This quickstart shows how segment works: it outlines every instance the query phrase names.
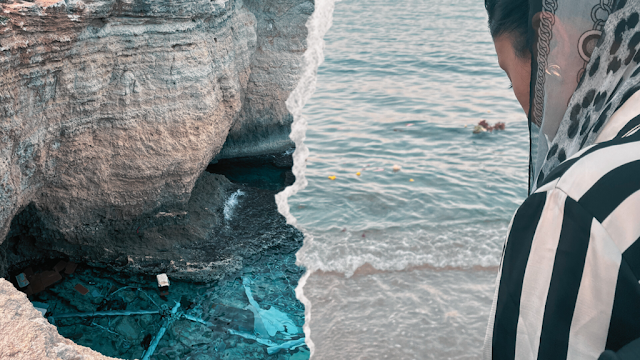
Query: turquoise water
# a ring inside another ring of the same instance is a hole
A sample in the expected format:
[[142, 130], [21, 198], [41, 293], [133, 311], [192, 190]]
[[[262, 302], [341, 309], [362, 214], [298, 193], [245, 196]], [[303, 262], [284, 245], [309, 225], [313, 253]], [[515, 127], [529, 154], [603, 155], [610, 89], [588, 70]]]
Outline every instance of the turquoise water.
[[[296, 266], [294, 257], [277, 251], [265, 251], [264, 253], [247, 260], [248, 264], [236, 273], [229, 274], [217, 282], [206, 284], [196, 284], [172, 280], [169, 295], [165, 297], [159, 296], [155, 276], [121, 274], [80, 265], [74, 274], [65, 276], [64, 280], [35, 296], [36, 300], [49, 306], [48, 320], [56, 325], [60, 334], [81, 345], [89, 347], [107, 356], [124, 359], [141, 359], [151, 340], [165, 324], [166, 331], [150, 359], [156, 360], [184, 359], [199, 360], [228, 359], [253, 359], [302, 360], [310, 358], [306, 345], [290, 350], [282, 350], [269, 355], [268, 347], [253, 340], [242, 337], [238, 333], [254, 335], [254, 314], [247, 308], [248, 300], [244, 283], [250, 288], [253, 297], [260, 307], [274, 307], [283, 312], [292, 320], [297, 329], [301, 328], [304, 321], [304, 310], [302, 304], [295, 300], [293, 291], [302, 270]], [[180, 302], [179, 313], [194, 317], [198, 322], [182, 317], [166, 326], [166, 312]], [[295, 335], [278, 333], [273, 336], [260, 335], [264, 338], [279, 343], [302, 337], [301, 331], [294, 329]], [[130, 310], [131, 315], [113, 316], [64, 316], [79, 313], [89, 315], [102, 312]], [[86, 285], [90, 292], [83, 296], [73, 289], [77, 283]], [[135, 314], [140, 310], [161, 312], [153, 314]]]
[[[107, 356], [125, 359], [139, 359], [150, 350], [151, 360], [189, 359], [193, 360], [240, 359], [304, 360], [309, 358], [309, 350], [304, 343], [304, 306], [296, 298], [295, 289], [304, 270], [296, 265], [295, 255], [303, 241], [303, 234], [285, 222], [285, 218], [277, 212], [273, 191], [242, 185], [235, 185], [229, 191], [229, 200], [239, 193], [230, 212], [225, 211], [225, 224], [217, 230], [216, 237], [234, 244], [246, 244], [250, 239], [259, 241], [263, 249], [253, 252], [251, 247], [234, 255], [243, 258], [242, 266], [209, 283], [191, 283], [177, 280], [169, 270], [170, 287], [168, 295], [161, 296], [155, 274], [133, 274], [121, 273], [80, 264], [72, 274], [64, 274], [61, 280], [45, 290], [30, 296], [30, 300], [39, 302], [37, 306], [45, 308], [48, 321], [56, 325], [60, 334], [81, 345], [89, 347]], [[267, 168], [250, 179], [256, 185], [278, 186], [278, 182], [272, 182], [273, 169]], [[59, 259], [33, 264], [32, 270], [36, 273], [52, 269]], [[245, 173], [242, 169], [229, 177], [246, 181]], [[151, 351], [150, 345], [157, 335], [160, 339], [155, 350]], [[179, 303], [175, 317], [168, 314]], [[76, 288], [78, 284], [86, 289], [84, 294]], [[160, 336], [162, 326], [167, 331]], [[288, 342], [290, 346], [277, 347]], [[138, 311], [156, 312], [142, 314]]]
[[[312, 272], [303, 292], [312, 303], [308, 321], [316, 359], [431, 358], [476, 358], [480, 352], [504, 235], [513, 212], [526, 196], [528, 145], [526, 119], [512, 93], [507, 78], [497, 64], [482, 0], [463, 0], [447, 2], [428, 0], [387, 1], [377, 0], [346, 0], [336, 3], [333, 26], [326, 35], [325, 61], [318, 71], [317, 90], [302, 112], [308, 123], [305, 145], [309, 148], [306, 176], [310, 185], [289, 200], [291, 211], [306, 236], [305, 245], [297, 255], [298, 261]], [[507, 123], [504, 131], [474, 135], [471, 128], [481, 120]], [[402, 168], [395, 173], [392, 169], [395, 164]]]

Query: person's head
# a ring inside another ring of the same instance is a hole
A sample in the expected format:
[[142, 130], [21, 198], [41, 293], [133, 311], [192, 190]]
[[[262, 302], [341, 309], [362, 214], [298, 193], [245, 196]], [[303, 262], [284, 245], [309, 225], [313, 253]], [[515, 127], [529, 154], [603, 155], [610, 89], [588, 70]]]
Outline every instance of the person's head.
[[489, 30], [494, 41], [500, 67], [505, 71], [511, 82], [515, 96], [527, 114], [529, 110], [529, 103], [531, 68], [531, 58], [528, 32], [529, 20], [528, 22], [529, 8], [528, 0], [485, 0], [485, 5], [488, 15]]

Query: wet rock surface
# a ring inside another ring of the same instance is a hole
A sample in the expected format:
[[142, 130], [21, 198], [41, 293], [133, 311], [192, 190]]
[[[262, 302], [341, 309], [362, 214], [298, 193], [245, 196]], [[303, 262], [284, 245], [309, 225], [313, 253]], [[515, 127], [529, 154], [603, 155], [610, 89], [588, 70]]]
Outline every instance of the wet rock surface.
[[274, 198], [275, 191], [255, 188], [229, 182], [224, 176], [205, 172], [197, 182], [187, 207], [184, 212], [163, 213], [150, 217], [141, 217], [128, 228], [116, 228], [111, 235], [116, 241], [109, 244], [88, 244], [81, 246], [70, 244], [55, 232], [43, 231], [37, 212], [30, 208], [15, 218], [7, 240], [0, 247], [0, 253], [11, 272], [42, 260], [62, 257], [81, 263], [132, 273], [168, 273], [172, 278], [198, 282], [210, 282], [243, 267], [246, 259], [270, 249], [285, 249], [290, 252], [296, 251], [302, 244], [303, 235], [293, 226], [286, 224], [285, 218], [278, 213]]
[[[307, 47], [306, 40], [306, 22], [315, 9], [315, 1], [287, 0], [272, 1], [256, 0], [244, 0], [245, 5], [256, 17], [257, 49], [252, 59], [251, 67], [252, 71], [245, 92], [245, 105], [230, 130], [224, 146], [217, 158], [236, 158], [262, 155], [285, 150], [294, 144], [289, 137], [293, 117], [287, 110], [285, 103], [291, 92], [297, 85], [300, 78], [299, 74], [303, 71], [301, 58]], [[305, 34], [304, 37], [297, 34]]]

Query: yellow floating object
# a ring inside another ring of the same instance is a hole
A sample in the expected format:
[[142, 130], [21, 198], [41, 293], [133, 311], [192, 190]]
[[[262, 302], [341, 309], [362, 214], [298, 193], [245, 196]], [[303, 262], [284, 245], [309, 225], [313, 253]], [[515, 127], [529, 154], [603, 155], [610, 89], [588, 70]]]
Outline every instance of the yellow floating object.
[[414, 182], [414, 179], [410, 178], [412, 179], [409, 179], [410, 182]]
[[356, 175], [359, 176], [362, 174], [359, 172], [357, 172]]
[[331, 180], [335, 180], [336, 178], [336, 176], [332, 175], [327, 177]]

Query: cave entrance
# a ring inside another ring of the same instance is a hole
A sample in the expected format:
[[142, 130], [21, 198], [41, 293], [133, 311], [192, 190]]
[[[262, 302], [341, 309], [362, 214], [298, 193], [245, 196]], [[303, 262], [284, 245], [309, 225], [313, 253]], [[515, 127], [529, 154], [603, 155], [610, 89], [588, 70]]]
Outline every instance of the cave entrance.
[[292, 154], [295, 149], [292, 148], [284, 152], [280, 153], [247, 157], [243, 157], [222, 159], [214, 159], [205, 170], [210, 173], [223, 175], [233, 183], [242, 184], [246, 186], [251, 187], [278, 192], [291, 185], [295, 182], [295, 177], [292, 172], [293, 161]]
[[[175, 230], [190, 226], [194, 229], [204, 229], [201, 223], [213, 223], [201, 214], [215, 213], [220, 220], [212, 232], [200, 231], [209, 235], [184, 247], [185, 251], [216, 255], [227, 250], [227, 258], [236, 259], [238, 266], [209, 283], [195, 283], [172, 277], [171, 271], [166, 271], [171, 284], [169, 294], [162, 298], [154, 273], [132, 272], [126, 269], [126, 263], [110, 266], [83, 263], [77, 252], [71, 259], [61, 251], [52, 251], [70, 246], [63, 235], [47, 229], [34, 205], [29, 205], [14, 218], [8, 238], [0, 246], [5, 276], [20, 290], [16, 276], [27, 271], [30, 275], [53, 271], [61, 276], [36, 293], [29, 294], [28, 298], [58, 330], [62, 336], [111, 357], [129, 359], [187, 359], [309, 359], [309, 350], [304, 343], [304, 306], [296, 299], [295, 289], [304, 270], [296, 265], [296, 252], [302, 245], [303, 233], [286, 223], [286, 219], [278, 213], [274, 195], [293, 182], [291, 151], [280, 154], [238, 159], [223, 159], [210, 166], [200, 179], [212, 180], [198, 183], [205, 187], [223, 186], [210, 173], [227, 176], [233, 182], [225, 186], [224, 195], [212, 206], [212, 192], [194, 190], [185, 215], [181, 215], [181, 220], [160, 222], [155, 214], [147, 227], [133, 224], [129, 232], [141, 237], [151, 230], [166, 234], [184, 234]], [[76, 262], [76, 267], [67, 275], [67, 263]], [[235, 204], [229, 211], [232, 197], [239, 192]], [[157, 345], [152, 354], [148, 353], [157, 336]], [[166, 323], [165, 333], [158, 337]], [[207, 255], [205, 260], [216, 261]]]

